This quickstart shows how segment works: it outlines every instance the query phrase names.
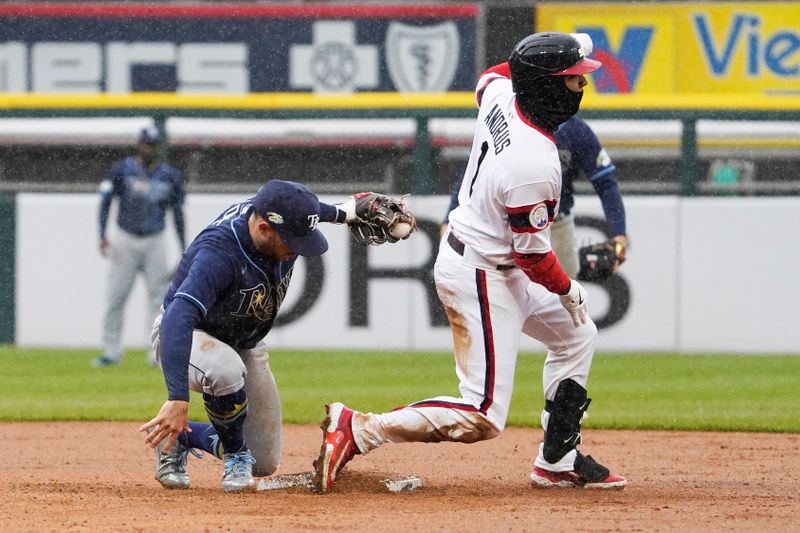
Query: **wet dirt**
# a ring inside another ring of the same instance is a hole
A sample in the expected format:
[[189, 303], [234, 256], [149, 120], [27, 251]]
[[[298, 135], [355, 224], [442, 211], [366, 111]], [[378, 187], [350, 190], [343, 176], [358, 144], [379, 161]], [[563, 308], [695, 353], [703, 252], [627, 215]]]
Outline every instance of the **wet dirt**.
[[[330, 495], [315, 495], [303, 487], [246, 494], [225, 494], [220, 490], [221, 463], [213, 457], [188, 458], [192, 487], [185, 491], [166, 491], [153, 479], [155, 454], [144, 445], [137, 423], [0, 423], [5, 458], [0, 475], [0, 515], [6, 532], [27, 531], [415, 531], [783, 531], [800, 530], [800, 434], [779, 434], [585, 430], [581, 450], [629, 479], [623, 491], [596, 491], [581, 489], [532, 489], [527, 478], [541, 430], [509, 428], [496, 439], [467, 445], [452, 443], [387, 445], [363, 457], [358, 456], [345, 468]], [[284, 426], [283, 459], [277, 474], [308, 472], [319, 448], [321, 432], [318, 426]], [[381, 480], [400, 474], [417, 474], [423, 481], [423, 487], [410, 493], [389, 493]]]

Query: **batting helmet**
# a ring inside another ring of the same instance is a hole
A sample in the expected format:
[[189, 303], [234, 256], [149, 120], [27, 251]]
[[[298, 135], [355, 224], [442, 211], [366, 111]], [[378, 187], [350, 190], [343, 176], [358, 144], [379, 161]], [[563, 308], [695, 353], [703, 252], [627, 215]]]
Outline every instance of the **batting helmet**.
[[544, 32], [530, 35], [516, 44], [509, 58], [509, 62], [512, 84], [515, 93], [521, 95], [532, 90], [540, 79], [547, 76], [561, 76], [585, 74], [595, 71], [602, 66], [600, 62], [586, 57], [591, 53], [593, 46], [590, 36], [584, 33], [578, 34], [568, 34], [556, 32]]

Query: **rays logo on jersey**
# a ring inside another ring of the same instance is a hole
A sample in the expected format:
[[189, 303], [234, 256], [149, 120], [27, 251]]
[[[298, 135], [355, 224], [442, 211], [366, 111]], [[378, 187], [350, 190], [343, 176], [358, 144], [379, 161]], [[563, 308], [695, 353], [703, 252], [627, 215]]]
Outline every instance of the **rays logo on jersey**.
[[270, 321], [274, 319], [285, 297], [294, 270], [293, 266], [283, 277], [275, 288], [268, 288], [263, 284], [259, 284], [254, 287], [238, 290], [242, 297], [238, 309], [230, 314], [234, 316], [243, 318], [253, 316], [262, 321]]
[[145, 195], [148, 194], [150, 187], [150, 182], [147, 177], [135, 176], [126, 176], [125, 178], [126, 186], [128, 190], [135, 194]]
[[276, 299], [271, 290], [267, 289], [262, 283], [257, 286], [239, 291], [242, 297], [239, 307], [236, 311], [230, 314], [239, 317], [248, 317], [253, 316], [262, 321], [267, 321], [273, 319], [276, 313], [279, 303]]

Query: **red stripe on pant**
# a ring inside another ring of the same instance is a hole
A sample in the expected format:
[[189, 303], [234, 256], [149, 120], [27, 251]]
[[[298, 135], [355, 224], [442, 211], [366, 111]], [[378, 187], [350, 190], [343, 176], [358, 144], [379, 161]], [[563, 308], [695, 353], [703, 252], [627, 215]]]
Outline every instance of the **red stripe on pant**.
[[485, 357], [484, 397], [479, 407], [467, 404], [437, 400], [425, 400], [393, 409], [395, 411], [409, 407], [413, 408], [430, 407], [440, 407], [473, 412], [478, 411], [485, 415], [493, 402], [493, 393], [495, 377], [495, 356], [490, 311], [486, 283], [486, 275], [484, 270], [476, 269], [476, 284], [482, 323]]
[[457, 410], [473, 412], [477, 412], [480, 410], [473, 405], [437, 400], [426, 400], [414, 403], [407, 406], [399, 407], [392, 410], [395, 411], [403, 409], [408, 407], [412, 408], [433, 407], [440, 407]]

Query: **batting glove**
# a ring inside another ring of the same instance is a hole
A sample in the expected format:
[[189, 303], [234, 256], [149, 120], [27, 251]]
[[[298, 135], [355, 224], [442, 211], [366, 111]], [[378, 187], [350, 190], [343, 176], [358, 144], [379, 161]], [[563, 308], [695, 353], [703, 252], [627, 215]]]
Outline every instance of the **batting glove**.
[[575, 327], [579, 327], [582, 324], [586, 324], [588, 319], [588, 314], [586, 305], [587, 293], [583, 287], [575, 280], [571, 280], [570, 288], [567, 293], [559, 296], [561, 303], [571, 316]]

